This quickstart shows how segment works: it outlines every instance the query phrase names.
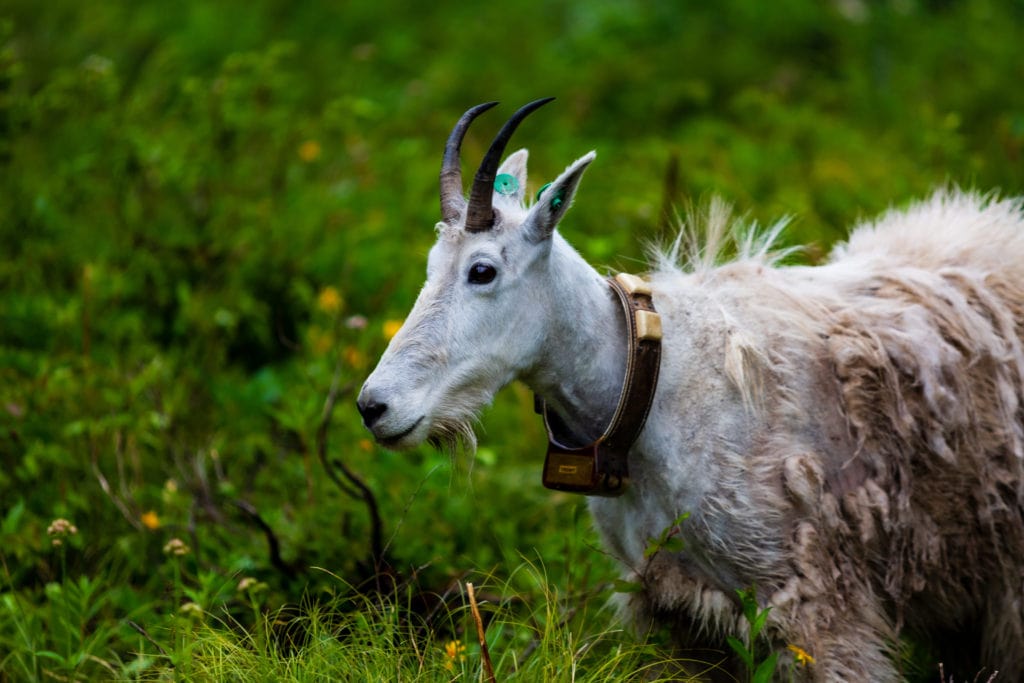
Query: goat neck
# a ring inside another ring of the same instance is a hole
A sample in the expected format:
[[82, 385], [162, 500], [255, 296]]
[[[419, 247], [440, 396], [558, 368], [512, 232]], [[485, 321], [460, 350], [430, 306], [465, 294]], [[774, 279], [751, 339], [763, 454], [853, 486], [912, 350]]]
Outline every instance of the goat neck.
[[565, 429], [573, 445], [583, 445], [599, 438], [613, 418], [622, 388], [628, 352], [627, 331], [620, 304], [604, 278], [561, 238], [555, 234], [550, 262], [552, 284], [547, 303], [550, 324], [536, 365], [523, 374], [522, 379], [546, 403]]

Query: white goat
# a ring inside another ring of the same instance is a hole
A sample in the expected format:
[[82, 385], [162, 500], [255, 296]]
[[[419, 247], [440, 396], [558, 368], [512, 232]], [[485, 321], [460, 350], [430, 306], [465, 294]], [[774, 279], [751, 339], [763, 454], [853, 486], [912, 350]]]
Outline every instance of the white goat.
[[[607, 546], [644, 590], [627, 599], [634, 619], [669, 623], [684, 640], [721, 647], [723, 636], [746, 631], [735, 590], [753, 585], [769, 614], [766, 632], [786, 663], [788, 644], [800, 647], [816, 659], [796, 675], [819, 681], [891, 681], [900, 678], [893, 654], [903, 631], [936, 644], [943, 659], [963, 657], [963, 666], [1001, 670], [1000, 680], [1024, 680], [1024, 211], [1021, 203], [949, 191], [857, 229], [823, 267], [779, 267], [768, 250], [772, 239], [741, 238], [736, 260], [716, 267], [713, 244], [678, 266], [680, 244], [660, 257], [649, 279], [664, 331], [660, 378], [646, 425], [628, 453], [632, 484], [620, 498], [590, 498], [590, 508]], [[467, 126], [488, 104], [467, 111], [453, 131], [444, 155], [438, 241], [429, 254], [426, 286], [359, 396], [360, 412], [379, 443], [401, 449], [428, 439], [443, 446], [474, 439], [470, 422], [499, 389], [517, 377], [527, 383], [557, 416], [566, 441], [589, 444], [602, 434], [617, 408], [626, 364], [627, 344], [623, 310], [606, 282], [555, 231], [594, 152], [571, 164], [531, 207], [524, 203], [527, 152], [521, 149], [496, 167], [513, 129], [540, 101], [521, 109], [500, 132], [477, 174], [468, 204], [462, 194], [457, 154]], [[691, 515], [679, 529], [686, 549], [644, 558], [644, 549], [684, 511]], [[714, 204], [707, 231], [722, 236], [729, 218]]]

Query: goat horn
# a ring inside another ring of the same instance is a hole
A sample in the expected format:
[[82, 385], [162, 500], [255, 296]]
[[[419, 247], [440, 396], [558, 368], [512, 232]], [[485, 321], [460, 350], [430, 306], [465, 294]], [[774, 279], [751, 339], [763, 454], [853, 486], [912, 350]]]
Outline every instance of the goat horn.
[[465, 134], [472, 121], [482, 113], [498, 104], [498, 102], [490, 102], [473, 106], [463, 114], [453, 128], [446, 143], [440, 176], [440, 201], [442, 218], [445, 223], [453, 224], [457, 222], [466, 203], [463, 194], [460, 161], [460, 148]]
[[495, 217], [492, 204], [495, 176], [502, 155], [507, 144], [518, 125], [533, 111], [554, 99], [550, 97], [537, 100], [522, 107], [507, 121], [493, 141], [475, 176], [470, 195], [466, 218], [465, 229], [471, 232], [480, 232], [489, 230], [493, 226]]

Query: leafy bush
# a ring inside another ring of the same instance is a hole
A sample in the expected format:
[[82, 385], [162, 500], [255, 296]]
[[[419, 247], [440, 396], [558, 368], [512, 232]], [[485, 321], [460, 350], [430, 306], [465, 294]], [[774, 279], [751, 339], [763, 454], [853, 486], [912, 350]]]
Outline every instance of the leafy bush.
[[[501, 605], [493, 633], [501, 673], [556, 680], [571, 666], [598, 680], [615, 664], [657, 655], [608, 632], [613, 619], [598, 607], [610, 595], [614, 573], [575, 499], [539, 490], [543, 436], [526, 389], [514, 386], [487, 416], [483, 447], [471, 463], [424, 450], [411, 455], [383, 452], [368, 441], [350, 402], [416, 293], [437, 214], [435, 181], [443, 138], [464, 107], [495, 98], [511, 106], [552, 92], [562, 102], [523, 128], [517, 140], [534, 148], [533, 190], [591, 147], [601, 154], [563, 231], [592, 261], [634, 270], [644, 242], [670, 229], [666, 216], [688, 198], [722, 194], [763, 223], [786, 213], [798, 217], [789, 239], [827, 246], [850, 221], [949, 181], [1019, 193], [1024, 185], [1024, 97], [1015, 29], [1023, 18], [1019, 2], [697, 3], [539, 2], [409, 7], [393, 0], [324, 6], [305, 3], [83, 3], [9, 0], [0, 12], [0, 617], [0, 680], [167, 677], [171, 668], [206, 679], [301, 678], [309, 666], [340, 674], [364, 657], [388, 677], [454, 678], [458, 674], [404, 644], [438, 651], [446, 637], [464, 643], [461, 604], [438, 607], [433, 621], [419, 621], [428, 601], [473, 574], [486, 576]], [[467, 169], [480, 157], [499, 116], [478, 124], [463, 147]], [[57, 517], [73, 521], [77, 531], [56, 547], [46, 529]], [[628, 655], [604, 660], [586, 654], [593, 643]], [[288, 656], [288, 628], [299, 628], [298, 654]], [[188, 546], [187, 555], [164, 551], [173, 538]], [[460, 673], [476, 676], [472, 656]], [[526, 664], [511, 655], [533, 648]]]

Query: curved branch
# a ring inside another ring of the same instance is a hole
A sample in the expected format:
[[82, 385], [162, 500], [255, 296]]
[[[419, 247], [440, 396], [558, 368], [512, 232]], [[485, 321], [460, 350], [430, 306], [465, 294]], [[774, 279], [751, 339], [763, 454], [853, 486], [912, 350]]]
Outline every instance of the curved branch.
[[280, 553], [280, 545], [275, 533], [268, 523], [263, 519], [256, 508], [250, 503], [242, 499], [236, 499], [232, 503], [246, 514], [251, 521], [262, 531], [267, 541], [270, 564], [277, 569], [289, 579], [294, 579], [296, 574], [295, 568], [283, 560]]
[[[342, 460], [330, 461], [327, 455], [327, 437], [332, 412], [340, 394], [350, 392], [354, 385], [350, 382], [343, 387], [339, 386], [342, 365], [340, 361], [337, 365], [330, 389], [325, 401], [319, 426], [317, 430], [317, 450], [318, 456], [329, 478], [344, 492], [354, 498], [361, 499], [367, 508], [371, 525], [371, 558], [375, 570], [379, 570], [383, 559], [383, 526], [376, 497], [372, 490]], [[348, 482], [343, 482], [334, 471], [334, 467], [338, 468]]]

